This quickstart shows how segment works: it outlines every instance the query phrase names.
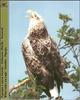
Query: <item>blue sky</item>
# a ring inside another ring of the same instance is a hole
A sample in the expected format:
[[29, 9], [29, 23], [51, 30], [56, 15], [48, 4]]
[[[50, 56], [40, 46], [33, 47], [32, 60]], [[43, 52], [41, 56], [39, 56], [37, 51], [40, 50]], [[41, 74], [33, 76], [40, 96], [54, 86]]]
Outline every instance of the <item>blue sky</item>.
[[[72, 27], [79, 28], [79, 1], [9, 1], [9, 84], [12, 85], [16, 84], [18, 80], [24, 78], [26, 76], [24, 72], [26, 71], [26, 69], [22, 54], [21, 49], [21, 45], [22, 41], [24, 38], [26, 36], [28, 27], [29, 21], [25, 16], [26, 16], [26, 12], [28, 9], [32, 9], [37, 11], [43, 18], [50, 34], [56, 41], [57, 43], [57, 38], [56, 40], [57, 35], [57, 31], [62, 24], [58, 17], [59, 13], [62, 13], [67, 14], [72, 17], [73, 21], [71, 22], [70, 23]], [[76, 92], [72, 92], [73, 87], [71, 85], [67, 84], [63, 86], [65, 87], [64, 88], [61, 93], [61, 94], [65, 99], [66, 100], [70, 100], [78, 96], [78, 93]]]

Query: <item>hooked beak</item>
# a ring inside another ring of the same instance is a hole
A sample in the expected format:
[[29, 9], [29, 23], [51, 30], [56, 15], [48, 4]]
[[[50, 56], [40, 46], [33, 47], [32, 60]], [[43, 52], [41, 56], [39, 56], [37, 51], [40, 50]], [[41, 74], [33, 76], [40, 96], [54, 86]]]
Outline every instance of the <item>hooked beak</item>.
[[27, 13], [28, 14], [24, 17], [30, 18], [29, 19], [33, 18], [33, 10], [27, 10], [26, 14]]

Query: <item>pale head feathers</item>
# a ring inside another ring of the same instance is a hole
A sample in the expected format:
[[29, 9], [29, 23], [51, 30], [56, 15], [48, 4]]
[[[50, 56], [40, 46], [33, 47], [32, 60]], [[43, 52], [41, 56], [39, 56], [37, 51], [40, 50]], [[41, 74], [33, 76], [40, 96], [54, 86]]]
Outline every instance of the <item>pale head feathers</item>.
[[44, 20], [42, 18], [36, 11], [32, 10], [27, 10], [27, 13], [30, 19], [40, 20]]
[[[36, 29], [42, 27], [44, 27], [44, 23], [42, 18], [36, 11], [32, 10], [27, 10], [27, 14], [28, 14], [30, 20], [29, 24], [27, 37], [28, 37], [30, 32], [34, 29], [36, 28]], [[37, 27], [37, 26], [38, 26], [39, 27]]]

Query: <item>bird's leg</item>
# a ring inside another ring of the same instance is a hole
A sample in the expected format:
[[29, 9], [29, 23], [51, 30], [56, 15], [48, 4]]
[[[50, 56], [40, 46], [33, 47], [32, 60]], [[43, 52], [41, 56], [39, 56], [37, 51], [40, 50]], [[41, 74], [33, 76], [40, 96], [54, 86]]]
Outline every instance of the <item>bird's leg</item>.
[[54, 100], [62, 100], [64, 99], [60, 96], [59, 96]]

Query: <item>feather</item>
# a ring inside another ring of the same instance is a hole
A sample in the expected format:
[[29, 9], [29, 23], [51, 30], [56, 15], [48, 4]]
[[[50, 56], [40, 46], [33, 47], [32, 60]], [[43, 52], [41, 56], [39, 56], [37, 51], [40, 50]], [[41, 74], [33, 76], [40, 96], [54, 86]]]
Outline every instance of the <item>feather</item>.
[[[22, 51], [25, 63], [27, 68], [29, 72], [33, 74], [34, 78], [35, 76], [37, 80], [37, 84], [43, 85], [46, 89], [47, 90], [49, 91], [47, 93], [44, 89], [44, 91], [49, 97], [51, 92], [51, 96], [57, 97], [59, 95], [60, 87], [62, 86], [63, 82], [63, 78], [65, 65], [63, 61], [61, 56], [60, 55], [57, 45], [53, 39], [52, 41], [52, 39], [49, 35], [47, 29], [41, 16], [36, 12], [32, 10], [28, 10], [29, 20], [30, 20], [29, 25], [28, 32], [26, 38], [23, 40], [22, 45]], [[56, 82], [56, 86], [55, 84]]]

